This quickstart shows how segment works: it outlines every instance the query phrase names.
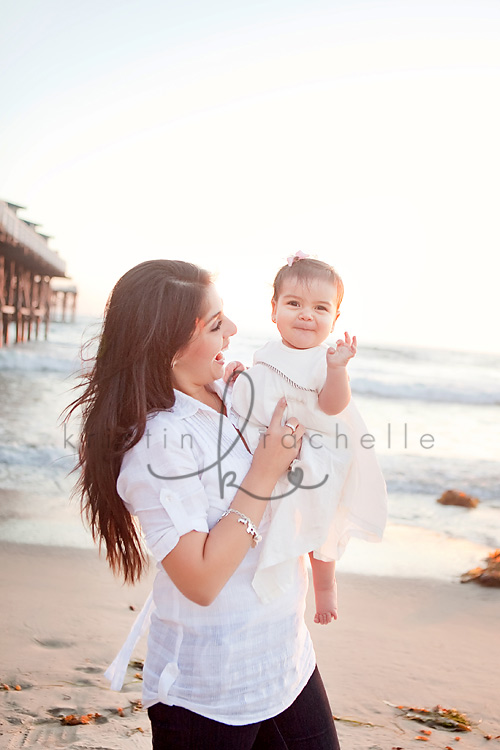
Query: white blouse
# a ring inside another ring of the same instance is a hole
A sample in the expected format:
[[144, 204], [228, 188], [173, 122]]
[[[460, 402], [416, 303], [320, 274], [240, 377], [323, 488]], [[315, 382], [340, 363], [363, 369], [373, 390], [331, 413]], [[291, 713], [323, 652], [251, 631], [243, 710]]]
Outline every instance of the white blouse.
[[[229, 419], [181, 392], [175, 391], [176, 402], [171, 410], [157, 412], [148, 419], [146, 432], [138, 443], [125, 454], [117, 484], [118, 491], [129, 511], [139, 519], [148, 546], [158, 562], [154, 585], [148, 648], [143, 675], [143, 701], [146, 708], [158, 702], [184, 707], [209, 718], [231, 725], [254, 723], [276, 715], [290, 706], [310, 678], [315, 666], [315, 655], [304, 617], [308, 576], [304, 558], [296, 559], [293, 584], [283, 595], [266, 604], [262, 603], [251, 586], [262, 545], [252, 548], [211, 605], [203, 607], [187, 599], [170, 580], [161, 563], [183, 535], [193, 530], [208, 533], [228, 507], [250, 466], [252, 458], [234, 427], [237, 417], [231, 409], [229, 388], [225, 400]], [[258, 530], [264, 538], [270, 521], [270, 514], [267, 508]], [[120, 654], [108, 675], [118, 689], [121, 681], [116, 669]], [[147, 606], [135, 626], [137, 632], [148, 618]], [[223, 397], [225, 384], [219, 380], [215, 385], [217, 392]], [[122, 654], [122, 674], [129, 658]]]

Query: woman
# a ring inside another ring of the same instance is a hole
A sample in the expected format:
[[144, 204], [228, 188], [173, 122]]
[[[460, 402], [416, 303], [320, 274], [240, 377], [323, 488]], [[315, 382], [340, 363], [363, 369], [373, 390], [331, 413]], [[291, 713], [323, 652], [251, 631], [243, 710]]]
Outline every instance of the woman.
[[297, 560], [293, 587], [268, 605], [260, 602], [251, 585], [259, 554], [258, 542], [269, 524], [267, 502], [277, 481], [297, 455], [304, 430], [295, 418], [281, 425], [285, 402], [277, 404], [270, 427], [252, 457], [231, 421], [230, 389], [224, 387], [224, 352], [237, 328], [223, 313], [221, 300], [207, 272], [182, 261], [158, 260], [141, 263], [119, 279], [108, 301], [95, 365], [87, 377], [85, 392], [69, 408], [69, 414], [81, 406], [83, 421], [77, 490], [95, 539], [104, 544], [111, 568], [132, 583], [139, 578], [148, 561], [134, 517], [138, 517], [147, 545], [157, 561], [148, 649], [143, 676], [143, 701], [151, 718], [154, 750], [292, 748], [335, 749], [339, 746], [324, 687], [317, 671], [312, 643], [304, 621], [307, 574], [303, 558]]

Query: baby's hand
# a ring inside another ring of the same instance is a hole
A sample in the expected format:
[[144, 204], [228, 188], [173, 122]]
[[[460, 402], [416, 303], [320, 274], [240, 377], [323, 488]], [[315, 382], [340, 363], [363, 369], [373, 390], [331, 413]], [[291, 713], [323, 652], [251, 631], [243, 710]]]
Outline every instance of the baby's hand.
[[232, 379], [233, 381], [237, 378], [239, 374], [247, 369], [241, 362], [237, 361], [232, 361], [226, 365], [223, 378], [224, 382], [228, 383], [227, 382]]
[[352, 341], [348, 333], [345, 331], [345, 340], [339, 339], [336, 348], [330, 347], [327, 352], [326, 358], [328, 367], [345, 367], [350, 359], [355, 356], [357, 349], [357, 341], [356, 336], [353, 336]]

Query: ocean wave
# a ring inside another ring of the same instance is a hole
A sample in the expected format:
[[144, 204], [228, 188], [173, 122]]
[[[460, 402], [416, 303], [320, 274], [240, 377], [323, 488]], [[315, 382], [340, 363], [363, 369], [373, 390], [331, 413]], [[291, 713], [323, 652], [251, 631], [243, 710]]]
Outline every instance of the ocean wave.
[[22, 372], [24, 374], [53, 372], [66, 375], [77, 374], [82, 370], [82, 352], [85, 359], [92, 354], [95, 349], [95, 337], [99, 327], [99, 322], [92, 318], [83, 318], [74, 324], [53, 324], [50, 329], [48, 339], [33, 340], [19, 344], [13, 343], [6, 347], [0, 349], [0, 371]]
[[384, 456], [379, 458], [389, 493], [413, 495], [427, 495], [439, 498], [445, 490], [454, 489], [464, 492], [478, 498], [481, 502], [500, 509], [500, 482], [498, 464], [493, 461], [473, 461], [439, 458], [431, 462], [426, 460], [408, 456], [402, 461]]
[[437, 366], [450, 366], [454, 367], [464, 366], [468, 368], [477, 365], [489, 368], [497, 368], [500, 364], [500, 354], [493, 352], [476, 352], [469, 349], [458, 350], [428, 347], [399, 345], [395, 346], [371, 345], [365, 345], [361, 350], [363, 357], [378, 360], [387, 360], [391, 361], [427, 363]]
[[27, 469], [34, 469], [47, 470], [61, 472], [65, 474], [72, 469], [75, 464], [76, 459], [70, 448], [64, 450], [55, 446], [45, 446], [23, 445], [20, 444], [16, 445], [0, 445], [0, 464], [5, 468], [12, 469], [15, 467], [23, 467]]
[[497, 489], [486, 479], [468, 483], [453, 481], [455, 482], [445, 481], [439, 485], [435, 482], [422, 480], [419, 481], [394, 479], [386, 475], [386, 481], [388, 493], [397, 494], [426, 495], [430, 495], [436, 498], [440, 497], [446, 489], [457, 489], [478, 498], [481, 502], [493, 507], [500, 509], [500, 495]]
[[351, 386], [354, 395], [364, 395], [379, 398], [449, 403], [459, 403], [477, 405], [500, 405], [500, 389], [493, 384], [489, 387], [483, 383], [480, 389], [469, 388], [467, 384], [444, 384], [416, 382], [392, 382], [388, 380], [378, 380], [371, 378], [355, 376], [351, 380]]
[[22, 372], [24, 374], [33, 374], [51, 372], [69, 375], [78, 373], [80, 366], [80, 361], [73, 356], [55, 356], [47, 352], [41, 353], [24, 348], [25, 344], [16, 349], [9, 348], [0, 350], [0, 371]]

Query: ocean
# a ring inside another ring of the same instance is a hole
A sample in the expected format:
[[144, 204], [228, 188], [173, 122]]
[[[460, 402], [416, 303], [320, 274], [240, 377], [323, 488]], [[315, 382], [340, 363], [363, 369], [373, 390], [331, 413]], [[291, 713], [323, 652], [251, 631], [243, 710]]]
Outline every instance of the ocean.
[[[389, 523], [383, 543], [373, 545], [353, 539], [337, 567], [341, 570], [365, 574], [437, 578], [457, 581], [462, 572], [481, 563], [487, 553], [500, 545], [500, 355], [406, 347], [362, 346], [349, 366], [353, 396], [367, 424], [388, 487]], [[77, 436], [75, 429], [60, 424], [60, 412], [73, 399], [81, 345], [99, 331], [99, 320], [79, 317], [75, 323], [52, 323], [48, 340], [33, 341], [0, 349], [0, 541], [89, 548], [94, 543], [80, 520], [77, 501], [70, 501]], [[262, 336], [239, 334], [232, 341], [226, 360], [238, 359], [250, 365], [253, 351], [265, 342]], [[447, 489], [457, 489], [480, 498], [478, 508], [468, 509], [437, 504], [436, 499]]]

